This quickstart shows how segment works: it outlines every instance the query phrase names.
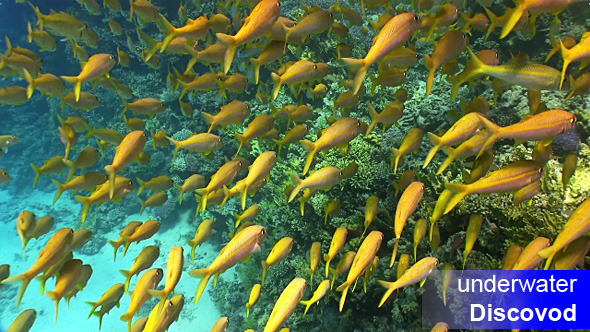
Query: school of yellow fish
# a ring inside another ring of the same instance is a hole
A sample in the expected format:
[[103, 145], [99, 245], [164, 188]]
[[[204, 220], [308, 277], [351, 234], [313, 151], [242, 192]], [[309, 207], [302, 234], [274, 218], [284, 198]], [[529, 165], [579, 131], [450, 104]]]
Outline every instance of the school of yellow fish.
[[[383, 306], [395, 290], [424, 280], [440, 265], [435, 253], [441, 239], [437, 221], [456, 207], [469, 194], [514, 193], [514, 204], [529, 200], [540, 191], [544, 165], [552, 154], [546, 152], [553, 138], [575, 128], [577, 117], [570, 110], [543, 108], [539, 99], [543, 90], [564, 91], [564, 99], [590, 92], [589, 72], [575, 78], [566, 74], [572, 62], [590, 63], [590, 32], [586, 32], [579, 42], [550, 35], [555, 46], [546, 59], [559, 52], [564, 60], [562, 70], [530, 61], [526, 55], [516, 55], [512, 61], [501, 61], [496, 50], [472, 50], [469, 45], [472, 34], [486, 39], [500, 27], [499, 39], [515, 33], [536, 34], [536, 16], [553, 13], [559, 25], [557, 14], [578, 0], [523, 0], [500, 16], [491, 11], [492, 1], [477, 0], [480, 13], [470, 15], [462, 2], [365, 0], [360, 3], [361, 14], [339, 1], [329, 8], [302, 5], [305, 13], [296, 20], [285, 17], [278, 0], [229, 1], [219, 4], [219, 12], [190, 18], [181, 2], [178, 13], [185, 26], [175, 27], [149, 0], [130, 0], [128, 20], [135, 22], [142, 47], [141, 61], [157, 69], [164, 52], [191, 56], [183, 73], [175, 69], [167, 77], [170, 89], [180, 89], [180, 108], [185, 116], [192, 117], [195, 109], [184, 99], [187, 93], [215, 90], [227, 101], [216, 114], [201, 112], [210, 129], [179, 142], [162, 130], [148, 133], [142, 116], [150, 119], [168, 110], [164, 102], [154, 98], [133, 99], [133, 89], [109, 74], [115, 65], [127, 67], [137, 47], [127, 34], [128, 51], [117, 48], [117, 54], [100, 53], [100, 37], [80, 18], [64, 12], [43, 13], [32, 3], [22, 5], [24, 10], [32, 10], [39, 20], [28, 23], [28, 40], [42, 52], [56, 51], [56, 42], [70, 42], [82, 68], [77, 76], [60, 76], [43, 72], [42, 58], [30, 49], [6, 41], [8, 49], [1, 57], [0, 76], [22, 79], [28, 87], [13, 85], [0, 88], [0, 104], [16, 106], [26, 103], [37, 91], [75, 109], [90, 111], [102, 102], [87, 89], [98, 84], [121, 97], [127, 134], [110, 128], [92, 128], [83, 116], [60, 117], [59, 138], [65, 146], [64, 154], [52, 157], [40, 167], [30, 163], [36, 173], [35, 187], [41, 176], [69, 172], [65, 184], [52, 179], [57, 188], [56, 202], [65, 191], [89, 191], [89, 196], [74, 196], [83, 206], [81, 219], [84, 223], [93, 205], [121, 201], [139, 185], [138, 195], [149, 189], [152, 195], [143, 201], [141, 210], [162, 206], [175, 182], [164, 174], [136, 183], [125, 176], [125, 167], [135, 162], [149, 166], [150, 155], [145, 151], [149, 133], [155, 149], [174, 145], [173, 160], [181, 149], [207, 156], [222, 148], [229, 138], [215, 129], [246, 124], [253, 101], [231, 100], [256, 84], [256, 98], [274, 114], [258, 114], [235, 139], [240, 143], [237, 153], [208, 178], [194, 173], [180, 185], [180, 204], [185, 193], [195, 193], [198, 199], [197, 214], [212, 205], [223, 205], [233, 196], [240, 197], [243, 214], [237, 214], [233, 236], [208, 267], [190, 270], [188, 275], [202, 279], [196, 288], [195, 305], [214, 276], [214, 285], [223, 272], [257, 252], [270, 231], [257, 217], [262, 207], [247, 200], [270, 181], [273, 168], [281, 161], [281, 150], [298, 141], [309, 153], [296, 170], [304, 179], [292, 174], [293, 184], [285, 189], [287, 203], [300, 197], [302, 215], [305, 202], [318, 190], [327, 190], [355, 175], [359, 165], [353, 162], [343, 170], [331, 165], [314, 169], [320, 152], [339, 147], [346, 153], [352, 140], [361, 134], [369, 135], [379, 123], [388, 131], [403, 115], [405, 100], [417, 92], [399, 88], [380, 113], [368, 102], [365, 108], [372, 121], [369, 125], [348, 115], [365, 93], [369, 75], [372, 96], [405, 83], [406, 73], [419, 62], [413, 42], [434, 42], [434, 52], [423, 59], [427, 69], [426, 96], [445, 83], [434, 83], [439, 68], [446, 75], [453, 101], [462, 84], [491, 79], [496, 92], [513, 84], [527, 88], [538, 106], [518, 123], [502, 127], [488, 119], [489, 101], [477, 96], [445, 133], [426, 133], [433, 145], [422, 167], [427, 168], [440, 148], [450, 156], [437, 170], [440, 175], [456, 158], [476, 158], [465, 184], [447, 182], [430, 217], [418, 219], [414, 232], [414, 265], [408, 252], [400, 254], [396, 281], [378, 281], [386, 291], [377, 307]], [[345, 281], [334, 290], [342, 293], [338, 309], [342, 312], [348, 292], [355, 290], [359, 278], [364, 277], [364, 287], [385, 255], [384, 239], [393, 235], [395, 242], [389, 266], [394, 267], [404, 227], [422, 201], [426, 185], [416, 180], [419, 168], [404, 172], [396, 186], [397, 209], [392, 211], [394, 231], [376, 230], [373, 222], [379, 211], [379, 197], [372, 195], [366, 201], [363, 239], [358, 249], [343, 254], [336, 268], [330, 267], [351, 236], [348, 228], [337, 227], [324, 259], [326, 263], [325, 276], [309, 300], [302, 300], [322, 258], [322, 243], [314, 242], [310, 252], [309, 282], [296, 276], [279, 296], [263, 331], [279, 331], [301, 302], [306, 312], [332, 290], [337, 276], [348, 272]], [[169, 249], [167, 269], [150, 268], [161, 252], [158, 246], [147, 246], [124, 273], [127, 281], [115, 284], [99, 299], [89, 303], [100, 322], [128, 291], [131, 277], [138, 276], [128, 311], [119, 318], [128, 323], [128, 331], [164, 331], [177, 320], [186, 302], [183, 293], [171, 296], [183, 273], [187, 252], [181, 244]], [[63, 228], [51, 233], [55, 221], [50, 216], [38, 219], [30, 211], [23, 211], [16, 220], [24, 251], [29, 240], [53, 233], [32, 268], [11, 277], [7, 265], [0, 266], [1, 284], [21, 284], [16, 304], [17, 308], [30, 282], [41, 275], [43, 289], [47, 280], [56, 276], [55, 289], [44, 293], [56, 303], [55, 320], [62, 297], [68, 301], [84, 288], [93, 270], [71, 254], [92, 239], [90, 230]], [[352, 47], [340, 42], [337, 52], [339, 61], [351, 70], [349, 89], [335, 100], [329, 126], [315, 140], [306, 138], [316, 112], [308, 104], [274, 106], [283, 86], [289, 86], [292, 95], [323, 99], [330, 87], [322, 82], [330, 74], [331, 64], [304, 59], [289, 61], [288, 51], [304, 47], [319, 34], [343, 40], [352, 26], [360, 26], [366, 35], [370, 26], [376, 33], [371, 46], [363, 45], [364, 59], [352, 58]], [[512, 246], [506, 254], [503, 269], [534, 269], [544, 260], [546, 269], [573, 268], [585, 255], [589, 247], [590, 199], [577, 208], [553, 242], [540, 236], [524, 248]], [[494, 157], [493, 144], [500, 139], [539, 142], [531, 159], [517, 161], [489, 173]], [[279, 240], [262, 263], [262, 281], [253, 287], [247, 305], [247, 317], [263, 292], [267, 270], [287, 257], [295, 244], [291, 236]], [[113, 241], [115, 260], [118, 249], [150, 238], [160, 230], [159, 220], [121, 224], [120, 239]], [[76, 0], [93, 16], [107, 10], [108, 26], [114, 38], [125, 33], [118, 20], [127, 15], [119, 0], [103, 0], [103, 8], [94, 0]], [[420, 148], [425, 132], [421, 128], [410, 129], [399, 147], [391, 147], [391, 167], [396, 174], [406, 156]], [[187, 241], [194, 262], [196, 248], [213, 236], [214, 220], [204, 219], [197, 228], [194, 238]], [[279, 149], [264, 151], [251, 162], [238, 154], [256, 139], [273, 139]], [[483, 217], [472, 215], [467, 228], [463, 267], [482, 227]], [[37, 312], [26, 310], [12, 323], [14, 331], [29, 331]], [[434, 256], [417, 259], [417, 246], [428, 234]], [[564, 163], [564, 186], [575, 171], [578, 155], [569, 155]], [[132, 319], [152, 296], [160, 300], [147, 318]], [[0, 156], [20, 139], [7, 133], [0, 133]], [[276, 68], [279, 60], [282, 66], [270, 74], [275, 87], [269, 90], [260, 78], [261, 68]], [[339, 212], [344, 201], [327, 201], [324, 222]], [[141, 30], [147, 24], [157, 25], [164, 37], [159, 41]], [[226, 331], [230, 319], [221, 317], [212, 331]], [[200, 62], [209, 65], [211, 72], [199, 75], [192, 69]], [[100, 162], [104, 165], [104, 172], [77, 173]], [[103, 160], [103, 151], [116, 145], [114, 160]], [[241, 51], [250, 52], [250, 63], [235, 63]], [[459, 73], [458, 60], [462, 52], [471, 58]], [[71, 148], [80, 143], [88, 145], [73, 159]], [[0, 168], [0, 185], [11, 180], [9, 172]], [[274, 122], [283, 115], [289, 119], [286, 128]], [[414, 12], [395, 11], [401, 2]], [[377, 22], [366, 17], [374, 12], [380, 15]], [[91, 57], [81, 44], [97, 52]], [[90, 146], [92, 136], [99, 142], [98, 147]], [[446, 330], [442, 321], [433, 330]], [[164, 289], [156, 289], [164, 278]], [[196, 45], [205, 40], [205, 49]]]

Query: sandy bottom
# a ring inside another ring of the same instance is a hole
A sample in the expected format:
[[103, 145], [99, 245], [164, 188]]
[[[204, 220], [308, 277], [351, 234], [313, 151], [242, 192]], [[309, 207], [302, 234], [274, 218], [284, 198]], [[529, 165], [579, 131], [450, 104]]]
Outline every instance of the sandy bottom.
[[[98, 317], [87, 318], [91, 308], [85, 301], [97, 301], [106, 290], [116, 283], [124, 283], [125, 278], [118, 270], [130, 268], [135, 258], [145, 246], [158, 244], [161, 250], [159, 258], [151, 268], [162, 267], [165, 277], [168, 252], [173, 246], [182, 245], [185, 253], [185, 270], [175, 290], [175, 294], [180, 293], [185, 295], [185, 304], [178, 321], [174, 323], [168, 331], [210, 331], [214, 323], [221, 315], [215, 307], [209, 292], [214, 291], [211, 280], [198, 305], [193, 304], [194, 296], [199, 280], [188, 275], [187, 270], [205, 267], [218, 255], [221, 245], [207, 243], [196, 249], [196, 265], [190, 261], [190, 249], [183, 234], [194, 234], [197, 227], [188, 211], [176, 222], [173, 231], [169, 228], [148, 240], [132, 244], [126, 256], [123, 258], [123, 247], [118, 250], [117, 261], [113, 261], [113, 247], [107, 243], [98, 254], [90, 256], [74, 251], [74, 257], [82, 260], [84, 264], [91, 264], [93, 273], [85, 289], [72, 299], [68, 308], [64, 299], [60, 302], [58, 320], [55, 324], [55, 303], [45, 295], [41, 295], [39, 281], [35, 280], [31, 282], [27, 289], [20, 306], [16, 308], [17, 287], [5, 286], [0, 290], [0, 331], [5, 331], [20, 312], [30, 308], [37, 309], [37, 319], [31, 331], [98, 331]], [[15, 204], [6, 191], [0, 190], [0, 231], [2, 235], [0, 243], [0, 264], [10, 264], [12, 276], [26, 271], [36, 260], [38, 254], [56, 230], [63, 227], [72, 227], [74, 218], [79, 218], [80, 205], [72, 200], [70, 194], [64, 194], [58, 203], [52, 206], [53, 194], [36, 191], [27, 200], [26, 204]], [[38, 240], [32, 239], [27, 246], [27, 252], [23, 254], [21, 241], [16, 231], [16, 218], [22, 209], [26, 209], [36, 213], [39, 218], [52, 209], [70, 209], [75, 212], [72, 216], [72, 220], [57, 220], [53, 230]], [[119, 308], [115, 308], [103, 318], [102, 331], [126, 331], [127, 324], [118, 318], [128, 310], [131, 295], [126, 293], [121, 300]], [[148, 212], [141, 216], [132, 214], [123, 222], [123, 226], [132, 220], [147, 221]], [[147, 302], [140, 312], [147, 316], [157, 301], [153, 300]], [[115, 241], [119, 236], [120, 229], [115, 229], [104, 237]], [[53, 290], [55, 283], [55, 278], [47, 282], [46, 290]], [[134, 289], [139, 277], [135, 276], [131, 279], [130, 292]], [[223, 274], [223, 278], [230, 278], [235, 274], [230, 270]], [[165, 278], [159, 284], [163, 287]], [[136, 314], [134, 321], [141, 316]]]

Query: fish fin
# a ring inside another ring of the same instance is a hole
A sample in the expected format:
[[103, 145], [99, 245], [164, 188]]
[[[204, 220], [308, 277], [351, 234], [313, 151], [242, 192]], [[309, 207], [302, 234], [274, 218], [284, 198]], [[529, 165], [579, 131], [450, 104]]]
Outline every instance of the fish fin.
[[297, 195], [303, 188], [301, 185], [302, 180], [298, 178], [296, 174], [292, 173], [290, 175], [292, 179], [296, 186], [295, 187], [291, 192], [289, 196], [288, 203], [289, 203], [294, 200], [294, 199]]
[[138, 190], [137, 196], [139, 196], [145, 189], [145, 181], [141, 180], [140, 178], [136, 178], [139, 184], [140, 184], [140, 188]]
[[276, 99], [279, 93], [280, 89], [282, 85], [281, 81], [281, 77], [277, 74], [273, 72], [271, 72], [271, 77], [273, 80], [275, 84], [273, 90], [273, 100], [277, 100]]
[[[34, 92], [35, 88], [35, 82], [33, 78], [26, 68], [23, 68], [23, 71], [25, 79], [28, 83], [26, 94], [27, 94], [27, 99], [30, 99]], [[30, 27], [30, 22], [29, 25]]]
[[476, 157], [476, 158], [480, 157], [483, 153], [499, 139], [502, 138], [500, 134], [501, 127], [488, 120], [487, 118], [483, 117], [480, 116], [480, 120], [483, 125], [490, 133], [486, 141], [485, 141]]
[[309, 151], [308, 158], [307, 156], [305, 167], [304, 165], [303, 175], [305, 175], [309, 170], [314, 160], [316, 152], [315, 147], [315, 143], [312, 142], [308, 140], [300, 140], [299, 142], [305, 149]]
[[353, 79], [353, 84], [352, 88], [353, 94], [357, 94], [360, 88], [367, 73], [368, 69], [364, 59], [342, 58], [341, 60], [345, 62], [349, 67], [354, 68], [358, 68], [354, 78]]
[[263, 269], [262, 274], [261, 286], [263, 284], [266, 277], [266, 276], [269, 266], [266, 262], [267, 261], [262, 261], [261, 264]]
[[429, 152], [426, 158], [423, 167], [425, 169], [434, 157], [436, 153], [439, 149], [441, 145], [441, 137], [440, 137], [433, 133], [427, 131], [427, 135], [433, 146]]
[[164, 15], [160, 14], [159, 13], [160, 19], [158, 20], [159, 26], [161, 29], [162, 27], [162, 31], [165, 36], [165, 37], [159, 50], [161, 54], [168, 46], [172, 40], [176, 37], [175, 28], [165, 17]]
[[54, 199], [53, 203], [56, 203], [57, 201], [60, 197], [64, 190], [63, 187], [63, 185], [55, 179], [52, 179], [52, 181], [57, 188], [58, 190]]
[[394, 174], [398, 173], [397, 172], [398, 165], [401, 157], [402, 157], [399, 150], [397, 148], [393, 147], [391, 147], [392, 151], [392, 156], [391, 154], [390, 159], [391, 166], [390, 168], [394, 169]]
[[112, 165], [108, 165], [104, 168], [107, 173], [109, 173], [109, 198], [112, 199], [114, 195], [115, 183], [116, 173], [114, 170]]
[[224, 67], [224, 74], [227, 74], [230, 68], [234, 58], [237, 50], [237, 46], [235, 37], [233, 36], [222, 33], [216, 33], [216, 38], [217, 36], [218, 41], [227, 46], [226, 52], [225, 52], [223, 65]]
[[389, 282], [381, 280], [378, 280], [378, 282], [382, 287], [387, 288], [387, 290], [383, 296], [378, 306], [378, 307], [382, 307], [385, 302], [386, 302], [393, 292], [397, 289], [394, 284], [396, 283], [392, 282]]
[[394, 265], [396, 258], [399, 247], [399, 237], [396, 237], [396, 238], [395, 242], [392, 256], [390, 264], [390, 269]]
[[175, 150], [173, 155], [173, 159], [175, 159], [180, 148], [179, 144], [180, 142], [168, 136], [165, 137], [171, 142], [171, 143], [175, 145]]
[[17, 283], [22, 282], [22, 284], [19, 290], [16, 308], [17, 306], [17, 309], [20, 304], [27, 287], [32, 279], [33, 278], [28, 278], [26, 274], [22, 274], [12, 277], [10, 277], [1, 281], [0, 284], [8, 285]]
[[527, 9], [523, 6], [521, 5], [514, 8], [514, 9], [511, 15], [508, 20], [504, 25], [502, 31], [500, 35], [500, 39], [502, 39], [506, 37], [512, 30], [516, 25], [524, 13]]
[[74, 198], [79, 202], [83, 204], [84, 205], [82, 213], [82, 222], [85, 222], [86, 219], [91, 205], [88, 199], [88, 197], [77, 195]]
[[[206, 274], [202, 276], [202, 279], [197, 289], [195, 297], [195, 302], [193, 303], [197, 304], [204, 291], [211, 276], [210, 274]], [[194, 275], [190, 273], [193, 271], [189, 271], [189, 274]], [[200, 271], [198, 270], [192, 270], [195, 271]]]
[[561, 74], [559, 89], [560, 90], [562, 89], [563, 83], [567, 69], [572, 60], [571, 59], [571, 52], [565, 47], [563, 43], [560, 38], [559, 42], [560, 44], [560, 48], [563, 60], [563, 65], [562, 69]]
[[34, 171], [35, 171], [36, 175], [34, 182], [33, 188], [35, 188], [39, 179], [41, 175], [41, 171], [36, 165], [31, 162], [30, 164]]
[[346, 297], [349, 290], [349, 285], [346, 283], [337, 288], [337, 292], [339, 288], [340, 290], [342, 286], [346, 285], [346, 287], [342, 289], [342, 293], [341, 298], [339, 304], [339, 311], [342, 312], [343, 307], [345, 303]]
[[443, 214], [447, 214], [458, 204], [470, 193], [466, 190], [467, 186], [465, 185], [450, 183], [446, 183], [445, 188], [453, 193], [453, 194], [446, 204], [445, 209]]

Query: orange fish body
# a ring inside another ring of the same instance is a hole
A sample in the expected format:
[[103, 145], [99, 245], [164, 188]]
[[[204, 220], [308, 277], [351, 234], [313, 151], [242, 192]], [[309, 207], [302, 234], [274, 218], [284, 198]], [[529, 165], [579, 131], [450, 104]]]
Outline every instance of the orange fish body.
[[368, 70], [374, 63], [378, 61], [390, 52], [405, 43], [421, 26], [422, 20], [417, 14], [409, 13], [403, 13], [392, 17], [375, 38], [371, 47], [364, 59], [342, 58], [349, 66], [359, 68], [353, 81], [353, 86], [352, 90], [354, 95], [358, 92], [365, 76]]
[[224, 58], [224, 73], [226, 74], [230, 68], [238, 47], [243, 44], [254, 40], [261, 37], [270, 32], [275, 23], [280, 15], [280, 4], [278, 0], [261, 0], [254, 8], [250, 14], [246, 19], [244, 24], [238, 32], [233, 36], [228, 35], [221, 33], [216, 33], [216, 36], [220, 42], [228, 46]]

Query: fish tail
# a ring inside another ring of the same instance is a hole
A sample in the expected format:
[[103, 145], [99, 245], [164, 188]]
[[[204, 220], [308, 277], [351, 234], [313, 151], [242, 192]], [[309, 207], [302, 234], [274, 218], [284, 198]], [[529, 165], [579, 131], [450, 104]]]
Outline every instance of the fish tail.
[[201, 277], [202, 279], [197, 289], [195, 297], [195, 302], [193, 303], [197, 304], [205, 289], [209, 280], [212, 276], [207, 268], [203, 269], [193, 270], [189, 271], [189, 275], [196, 277]]
[[191, 240], [187, 240], [187, 242], [191, 247], [191, 258], [193, 262], [195, 259], [196, 244], [195, 242]]
[[325, 275], [327, 279], [329, 276], [330, 263], [331, 261], [329, 256], [328, 255], [324, 255], [324, 260], [326, 260], [326, 271]]
[[521, 18], [525, 11], [527, 10], [526, 7], [521, 4], [514, 9], [511, 15], [508, 20], [505, 24], [500, 35], [500, 39], [502, 39], [506, 37], [512, 30]]
[[490, 21], [488, 29], [486, 33], [485, 40], [487, 40], [492, 31], [495, 29], [498, 23], [498, 18], [492, 11], [485, 7], [484, 8], [484, 9], [486, 12]]
[[250, 60], [253, 65], [255, 66], [254, 69], [255, 84], [258, 84], [259, 80], [259, 74], [261, 66], [261, 64], [260, 60], [253, 58], [250, 59]]
[[[33, 5], [31, 2], [28, 2], [31, 7], [34, 11], [38, 18], [37, 24], [39, 25], [41, 31], [44, 27], [44, 16], [40, 11], [38, 7]], [[11, 48], [9, 45], [6, 45], [10, 47], [7, 48]]]
[[281, 150], [283, 146], [283, 142], [282, 141], [277, 139], [273, 139], [273, 140], [277, 145], [278, 146], [278, 150], [277, 155], [280, 155]]
[[397, 254], [399, 247], [399, 237], [396, 237], [396, 238], [395, 242], [392, 256], [390, 264], [390, 269], [394, 265]]
[[[242, 190], [241, 195], [241, 204], [242, 210], [245, 210], [247, 195], [249, 187], [247, 184], [246, 187]], [[239, 224], [238, 222], [237, 224]]]
[[[209, 113], [202, 111], [201, 112], [201, 113], [206, 123], [210, 125], [212, 124], [215, 118], [215, 116]], [[210, 128], [208, 131], [208, 133], [210, 133], [212, 129], [212, 126], [210, 126]]]
[[444, 188], [451, 191], [453, 195], [450, 198], [446, 204], [445, 209], [443, 214], [447, 214], [466, 197], [469, 193], [467, 190], [467, 186], [459, 184], [447, 183]]
[[267, 261], [263, 261], [262, 263], [261, 261], [262, 269], [263, 267], [262, 276], [261, 285], [265, 284], [264, 283], [269, 266], [266, 262]]
[[304, 216], [304, 213], [306, 200], [303, 196], [299, 198], [300, 204], [300, 210], [301, 216]]
[[18, 308], [21, 302], [23, 296], [32, 278], [28, 277], [27, 274], [21, 274], [16, 276], [5, 279], [4, 280], [0, 282], [2, 284], [12, 284], [20, 282], [22, 282], [22, 284], [19, 290], [17, 301], [16, 308]]
[[276, 99], [279, 93], [281, 86], [282, 86], [281, 77], [277, 74], [273, 72], [272, 71], [271, 76], [275, 84], [273, 90], [273, 100], [277, 100]]
[[453, 78], [455, 77], [448, 77], [447, 80], [450, 80], [453, 84], [451, 91], [451, 102], [454, 102], [458, 94], [458, 91], [462, 83], [462, 82], [458, 80], [454, 81]]
[[117, 251], [119, 247], [118, 243], [112, 240], [107, 241], [114, 247], [114, 261], [116, 261]]
[[394, 174], [398, 173], [397, 172], [398, 165], [401, 157], [400, 151], [394, 147], [392, 147], [392, 156], [390, 157], [391, 167], [392, 168], [394, 169]]
[[179, 84], [183, 86], [183, 90], [182, 88], [179, 98], [179, 100], [183, 100], [182, 99], [188, 90], [188, 87], [186, 83], [179, 79], [178, 81], [177, 79], [177, 84]]
[[140, 178], [136, 178], [139, 184], [140, 184], [140, 189], [139, 187], [137, 195], [139, 196], [145, 189], [145, 181], [141, 180]]
[[344, 283], [344, 284], [338, 287], [337, 290], [338, 292], [341, 288], [341, 287], [346, 285], [347, 286], [343, 289], [342, 290], [342, 295], [339, 304], [339, 310], [341, 313], [346, 299], [347, 294], [349, 290], [349, 285], [346, 283]]
[[226, 185], [223, 185], [224, 198], [221, 203], [219, 209], [222, 210], [224, 206], [231, 197], [231, 194], [229, 190]]
[[130, 281], [132, 275], [129, 270], [122, 270], [124, 269], [119, 270], [121, 274], [123, 274], [126, 278], [126, 279], [124, 287], [124, 292], [127, 293], [129, 289]]
[[294, 30], [293, 29], [286, 26], [287, 25], [282, 25], [283, 31], [284, 29], [285, 36], [285, 40], [284, 44], [283, 53], [284, 55], [286, 53], [287, 43], [288, 45], [288, 40], [290, 36]]
[[91, 306], [92, 306], [92, 308], [89, 315], [88, 314], [88, 319], [92, 316], [96, 308], [97, 307], [96, 302], [86, 301], [85, 303]]
[[353, 80], [353, 86], [352, 88], [353, 94], [357, 94], [364, 79], [367, 73], [368, 69], [364, 59], [342, 58], [343, 61], [352, 68], [358, 68], [355, 76]]
[[238, 149], [235, 156], [237, 156], [239, 153], [245, 142], [245, 140], [244, 135], [237, 132], [236, 131], [235, 136], [236, 140], [240, 142]]
[[190, 72], [190, 71], [198, 61], [199, 59], [199, 53], [195, 51], [194, 51], [190, 60], [188, 61], [186, 69], [185, 68], [185, 73]]
[[372, 120], [367, 129], [365, 136], [367, 136], [370, 134], [377, 124], [379, 119], [378, 120], [378, 115], [379, 115], [371, 103], [368, 103], [369, 107], [369, 113], [370, 117]]
[[128, 240], [130, 239], [129, 238], [128, 236], [123, 238], [125, 238], [125, 244], [123, 256], [125, 257], [128, 250], [132, 242]]
[[130, 14], [129, 21], [131, 22], [133, 17], [134, 11], [134, 4], [133, 0], [129, 0], [130, 8]]
[[33, 188], [35, 188], [39, 179], [41, 175], [41, 171], [36, 165], [31, 162], [30, 164], [34, 171], [35, 171], [36, 175], [34, 182]]
[[[26, 68], [23, 68], [23, 71], [25, 79], [28, 83], [27, 90], [27, 99], [30, 99], [34, 92], [35, 88], [35, 82], [33, 78], [30, 74]], [[29, 26], [30, 28], [30, 24], [29, 22]]]
[[[309, 170], [310, 169], [315, 157], [316, 151], [314, 148], [312, 151], [311, 149], [306, 160], [305, 167], [304, 165], [303, 175], [307, 174], [307, 173]], [[305, 145], [305, 143], [302, 143], [303, 146], [307, 148]], [[304, 141], [306, 141], [305, 139]]]
[[81, 85], [82, 83], [78, 78], [77, 76], [59, 76], [66, 82], [74, 84], [74, 87], [75, 101], [78, 102], [80, 98], [81, 89]]
[[303, 317], [305, 317], [306, 314], [313, 303], [309, 300], [304, 300], [306, 301], [300, 301], [300, 304], [307, 306], [306, 307], [304, 311]]
[[[199, 207], [201, 207], [200, 211], [204, 212], [206, 208], [207, 204], [208, 196], [209, 192], [204, 190], [200, 191], [202, 192], [201, 199], [199, 200], [199, 204], [197, 208], [197, 212], [199, 209]], [[199, 192], [199, 190], [196, 191]]]
[[391, 295], [396, 289], [395, 284], [394, 282], [388, 282], [380, 280], [378, 280], [378, 282], [382, 287], [387, 288], [387, 290], [383, 296], [378, 306], [379, 307], [381, 307], [388, 299]]
[[546, 260], [546, 263], [544, 267], [545, 270], [548, 270], [551, 265], [552, 262], [554, 257], [557, 252], [553, 250], [553, 248], [552, 246], [539, 251], [538, 256]]
[[561, 90], [563, 85], [564, 77], [565, 79], [565, 74], [569, 65], [571, 62], [571, 55], [570, 57], [571, 52], [564, 46], [562, 41], [560, 40], [559, 40], [561, 52], [563, 60], [563, 64], [560, 81], [559, 90]]
[[144, 61], [144, 62], [148, 62], [155, 54], [158, 50], [158, 45], [156, 44], [145, 54]]
[[165, 37], [160, 48], [160, 53], [162, 53], [176, 36], [175, 29], [170, 22], [166, 19], [164, 15], [160, 14], [158, 15], [160, 16], [159, 25], [163, 31], [162, 31], [165, 36]]
[[164, 290], [149, 289], [148, 292], [151, 295], [155, 297], [160, 300], [160, 301], [165, 300], [168, 295], [166, 291]]
[[63, 162], [70, 167], [70, 170], [67, 177], [66, 176], [66, 181], [68, 181], [72, 178], [74, 174], [76, 169], [76, 165], [75, 165], [74, 161], [66, 159], [63, 159]]
[[[431, 92], [433, 87], [436, 70], [437, 68], [434, 66], [430, 66], [429, 71], [429, 73], [427, 79], [427, 87], [426, 96], [429, 96]], [[427, 59], [429, 59], [429, 56], [427, 55], [426, 54], [425, 59], [428, 63]]]
[[432, 160], [439, 149], [441, 145], [441, 138], [433, 133], [429, 132], [427, 134], [429, 139], [433, 145], [426, 158], [422, 169], [426, 168], [431, 161]]
[[481, 117], [481, 120], [484, 126], [490, 133], [490, 135], [484, 143], [481, 148], [476, 158], [480, 157], [483, 153], [499, 139], [502, 138], [499, 131], [502, 127], [499, 126], [493, 123], [485, 118]]
[[49, 291], [45, 294], [52, 300], [55, 301], [55, 324], [57, 324], [59, 308], [59, 305], [60, 299], [57, 294], [51, 291]]
[[83, 207], [82, 216], [82, 223], [84, 223], [86, 219], [89, 212], [90, 206], [91, 205], [87, 197], [83, 196], [76, 195], [75, 198], [76, 200], [84, 205]]
[[436, 174], [439, 175], [443, 173], [446, 168], [454, 161], [455, 157], [455, 151], [456, 150], [451, 147], [443, 147], [443, 149], [448, 155], [448, 156], [438, 169]]
[[175, 150], [173, 155], [173, 159], [175, 159], [180, 148], [179, 143], [180, 142], [168, 136], [165, 137], [171, 142], [171, 143], [175, 145]]
[[301, 181], [295, 174], [291, 174], [291, 177], [293, 181], [294, 181], [296, 185], [294, 189], [291, 192], [289, 196], [288, 203], [289, 203], [294, 200], [297, 195], [303, 188], [302, 184], [301, 186]]
[[57, 192], [55, 197], [53, 203], [56, 203], [58, 199], [59, 199], [63, 192], [64, 191], [63, 186], [62, 184], [55, 179], [52, 179], [52, 181], [57, 188], [58, 188], [58, 192]]
[[224, 57], [224, 74], [227, 74], [230, 68], [236, 53], [237, 47], [236, 41], [234, 36], [229, 35], [221, 33], [216, 33], [216, 38], [217, 36], [218, 41], [227, 46], [227, 48]]
[[113, 167], [112, 165], [108, 165], [104, 168], [107, 173], [109, 173], [109, 198], [112, 199], [114, 195], [115, 183], [116, 172]]

